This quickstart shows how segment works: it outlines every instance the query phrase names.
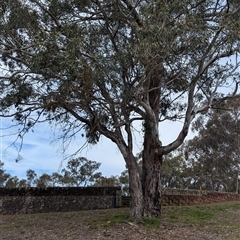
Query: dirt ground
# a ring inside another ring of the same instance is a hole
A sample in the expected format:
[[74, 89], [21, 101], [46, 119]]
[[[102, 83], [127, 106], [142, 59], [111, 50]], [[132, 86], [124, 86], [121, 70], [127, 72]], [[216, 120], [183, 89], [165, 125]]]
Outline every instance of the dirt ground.
[[[122, 211], [128, 211], [121, 209], [112, 209], [108, 210], [101, 210], [74, 212], [60, 213], [23, 214], [19, 215], [0, 215], [0, 240], [21, 240], [25, 239], [34, 240], [97, 240], [156, 240], [173, 240], [177, 239], [184, 240], [240, 240], [240, 210], [229, 215], [235, 214], [232, 219], [239, 221], [239, 229], [231, 228], [231, 223], [227, 226], [223, 228], [219, 228], [210, 229], [210, 226], [196, 226], [189, 223], [186, 227], [177, 222], [169, 222], [163, 217], [162, 221], [159, 227], [151, 228], [147, 227], [142, 224], [129, 221], [111, 224], [112, 215]], [[100, 224], [97, 220], [101, 219]]]

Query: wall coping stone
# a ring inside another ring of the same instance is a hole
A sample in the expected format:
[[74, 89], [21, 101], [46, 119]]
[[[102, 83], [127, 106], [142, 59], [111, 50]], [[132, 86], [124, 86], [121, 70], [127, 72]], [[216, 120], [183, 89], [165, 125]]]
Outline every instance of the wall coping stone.
[[0, 186], [0, 196], [104, 196], [108, 195], [109, 196], [116, 195], [116, 191], [121, 191], [121, 187], [58, 187], [38, 188], [34, 187], [24, 188], [1, 188]]
[[183, 195], [194, 196], [211, 195], [217, 194], [218, 195], [227, 195], [225, 194], [234, 195], [238, 195], [237, 193], [231, 192], [212, 191], [208, 190], [204, 190], [186, 189], [168, 188], [163, 188], [162, 193], [162, 195]]

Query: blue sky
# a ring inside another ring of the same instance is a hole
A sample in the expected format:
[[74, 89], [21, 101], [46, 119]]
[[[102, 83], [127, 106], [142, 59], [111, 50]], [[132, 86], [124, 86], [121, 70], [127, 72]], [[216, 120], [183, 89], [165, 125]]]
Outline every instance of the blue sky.
[[[12, 123], [10, 119], [1, 119], [1, 124], [3, 129], [1, 132], [1, 153], [1, 159], [4, 163], [4, 169], [13, 176], [17, 176], [20, 178], [25, 178], [27, 169], [33, 169], [39, 175], [46, 173], [50, 174], [53, 172], [61, 171], [61, 167], [65, 167], [67, 160], [64, 158], [74, 153], [84, 145], [85, 139], [81, 137], [71, 143], [65, 154], [61, 153], [63, 148], [61, 142], [55, 141], [55, 135], [48, 124], [41, 124], [36, 126], [33, 133], [29, 132], [24, 138], [23, 148], [20, 153], [22, 159], [18, 162], [15, 161], [18, 155], [17, 149], [11, 145], [16, 138], [16, 136], [10, 135], [14, 130], [4, 128]], [[104, 176], [120, 175], [123, 170], [125, 170], [125, 163], [116, 145], [104, 137], [103, 136], [97, 145], [86, 145], [77, 156], [85, 157], [90, 160], [101, 162], [100, 170]], [[162, 144], [167, 144], [176, 138], [179, 132], [182, 123], [176, 122], [173, 123], [167, 122], [160, 125], [160, 133]], [[142, 144], [141, 139], [141, 133], [135, 131], [134, 146], [134, 153], [140, 153]], [[18, 146], [19, 142], [15, 144]]]

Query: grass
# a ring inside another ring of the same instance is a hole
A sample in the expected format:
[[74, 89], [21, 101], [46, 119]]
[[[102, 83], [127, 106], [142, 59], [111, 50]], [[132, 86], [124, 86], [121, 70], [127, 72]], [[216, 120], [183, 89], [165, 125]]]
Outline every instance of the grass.
[[201, 205], [189, 206], [163, 207], [162, 213], [159, 218], [148, 218], [144, 219], [139, 222], [136, 222], [130, 217], [128, 209], [121, 209], [117, 211], [106, 212], [101, 214], [98, 218], [93, 220], [90, 224], [95, 227], [107, 227], [119, 223], [131, 222], [135, 224], [139, 224], [143, 225], [147, 228], [153, 228], [157, 229], [162, 225], [169, 225], [176, 224], [182, 227], [190, 227], [194, 226], [200, 229], [204, 228], [208, 229], [211, 228], [215, 233], [220, 229], [229, 229], [232, 231], [239, 231], [240, 235], [240, 202], [228, 202], [226, 203], [221, 203]]
[[133, 219], [130, 217], [129, 210], [125, 209], [118, 209], [118, 211], [111, 211], [105, 210], [107, 211], [102, 211], [98, 216], [98, 217], [89, 222], [90, 225], [97, 228], [98, 227], [106, 227], [121, 223], [126, 222], [133, 222]]
[[44, 213], [34, 214], [10, 215], [2, 215], [0, 219], [0, 231], [3, 237], [19, 233], [23, 236], [34, 237], [31, 235], [36, 233], [36, 229], [41, 234], [45, 232], [48, 233], [57, 234], [61, 233], [60, 237], [66, 239], [72, 236], [76, 236], [85, 229], [94, 229], [97, 231], [104, 229], [113, 229], [120, 224], [127, 224], [129, 226], [145, 228], [148, 232], [161, 231], [165, 229], [186, 229], [190, 232], [197, 230], [209, 233], [220, 235], [225, 240], [236, 240], [240, 239], [240, 202], [229, 202], [223, 203], [189, 206], [163, 207], [161, 216], [158, 218], [147, 218], [140, 221], [136, 221], [130, 217], [129, 210], [128, 208], [111, 209], [75, 212]]
[[[223, 203], [203, 205], [183, 207], [170, 207], [170, 208], [163, 211], [166, 218], [165, 220], [169, 222], [176, 222], [180, 223], [185, 226], [192, 225], [201, 226], [210, 225], [208, 224], [215, 225], [220, 225], [227, 223], [232, 220], [236, 217], [240, 220], [239, 212], [235, 212], [235, 210], [240, 210], [240, 202], [226, 202], [228, 203]], [[226, 221], [224, 220], [224, 216], [227, 216]]]
[[128, 222], [135, 224], [142, 225], [149, 231], [159, 231], [162, 227], [169, 228], [175, 226], [193, 231], [197, 230], [220, 236], [225, 240], [235, 240], [240, 239], [240, 202], [228, 202], [224, 203], [219, 203], [202, 205], [190, 206], [185, 206], [163, 207], [161, 216], [158, 218], [147, 218], [137, 222], [129, 216], [129, 209], [121, 209], [109, 212], [104, 213], [89, 223], [93, 226], [98, 228], [111, 226], [115, 224]]

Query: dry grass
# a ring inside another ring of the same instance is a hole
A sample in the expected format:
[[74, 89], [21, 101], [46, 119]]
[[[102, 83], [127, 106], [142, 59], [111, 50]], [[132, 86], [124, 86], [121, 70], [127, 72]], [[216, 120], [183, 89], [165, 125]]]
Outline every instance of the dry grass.
[[157, 219], [146, 219], [140, 222], [137, 222], [130, 218], [128, 209], [113, 209], [75, 212], [53, 213], [10, 215], [4, 215], [0, 216], [0, 240], [31, 239], [37, 240], [42, 239], [46, 240], [77, 239], [83, 240], [100, 239], [109, 239], [114, 240], [129, 239], [143, 239], [152, 240], [156, 239], [165, 240], [172, 240], [176, 239], [187, 240], [240, 240], [240, 202], [227, 202], [229, 203], [214, 204], [184, 207], [164, 207], [161, 217]]

